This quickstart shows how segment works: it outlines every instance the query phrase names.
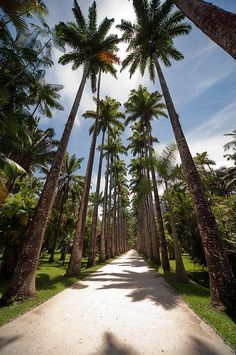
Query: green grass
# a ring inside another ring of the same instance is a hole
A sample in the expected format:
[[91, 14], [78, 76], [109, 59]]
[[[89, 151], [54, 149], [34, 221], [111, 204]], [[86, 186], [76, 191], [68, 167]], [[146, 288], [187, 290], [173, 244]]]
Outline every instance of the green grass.
[[[153, 267], [155, 267], [156, 271], [164, 276], [165, 280], [175, 289], [190, 306], [196, 313], [208, 323], [230, 344], [236, 349], [236, 324], [229, 316], [222, 312], [219, 312], [213, 309], [210, 304], [210, 293], [209, 288], [203, 286], [202, 284], [208, 285], [208, 277], [206, 277], [206, 268], [204, 268], [200, 265], [192, 263], [188, 255], [183, 255], [183, 259], [186, 271], [191, 279], [188, 284], [177, 282], [175, 278], [175, 261], [173, 260], [170, 261], [171, 271], [163, 273], [163, 269], [152, 264], [149, 264]], [[194, 282], [196, 281], [200, 283]]]
[[[35, 298], [33, 299], [15, 303], [9, 306], [0, 309], [0, 326], [20, 315], [26, 312], [32, 308], [47, 300], [79, 280], [82, 280], [86, 277], [111, 261], [109, 260], [102, 264], [99, 264], [91, 268], [87, 269], [83, 268], [79, 277], [73, 277], [65, 278], [64, 276], [67, 268], [67, 264], [62, 265], [61, 263], [57, 261], [53, 263], [47, 263], [48, 257], [45, 255], [40, 264], [38, 268], [36, 282], [37, 293]], [[0, 286], [0, 297], [5, 290], [7, 286], [6, 282], [1, 281]], [[86, 263], [86, 259], [82, 259], [82, 265]], [[59, 255], [56, 255], [56, 260], [58, 259]]]

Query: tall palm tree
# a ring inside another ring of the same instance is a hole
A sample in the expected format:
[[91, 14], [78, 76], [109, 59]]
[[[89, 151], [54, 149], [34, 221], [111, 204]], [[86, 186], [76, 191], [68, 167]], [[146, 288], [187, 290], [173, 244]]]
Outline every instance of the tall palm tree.
[[100, 250], [99, 261], [103, 263], [106, 259], [106, 255], [108, 257], [115, 257], [115, 248], [114, 235], [111, 231], [111, 209], [112, 191], [112, 187], [114, 191], [114, 201], [116, 201], [116, 192], [114, 188], [116, 182], [114, 177], [112, 173], [113, 166], [116, 160], [119, 160], [119, 154], [126, 154], [126, 149], [124, 145], [123, 145], [119, 136], [120, 131], [113, 127], [113, 136], [108, 130], [108, 138], [106, 143], [103, 148], [107, 163], [105, 177], [104, 199], [103, 208], [103, 213], [102, 226], [101, 237]]
[[229, 308], [236, 304], [236, 287], [232, 287], [235, 283], [235, 279], [222, 241], [219, 235], [218, 228], [216, 222], [204, 193], [201, 183], [200, 178], [194, 163], [187, 143], [169, 90], [160, 65], [161, 60], [166, 67], [171, 65], [170, 59], [180, 60], [184, 57], [174, 46], [174, 38], [178, 36], [188, 34], [190, 30], [190, 25], [182, 22], [184, 15], [179, 11], [172, 12], [173, 4], [168, 1], [161, 4], [159, 0], [133, 0], [133, 5], [136, 16], [136, 22], [132, 23], [128, 21], [123, 20], [118, 27], [123, 31], [123, 40], [129, 43], [128, 50], [130, 52], [123, 62], [123, 69], [130, 65], [130, 75], [132, 75], [138, 67], [143, 75], [148, 64], [150, 79], [155, 80], [155, 66], [157, 72], [173, 130], [180, 154], [184, 171], [192, 199], [195, 213], [205, 252], [209, 273], [212, 305], [222, 307], [222, 305]]
[[178, 175], [178, 169], [176, 169], [175, 161], [176, 159], [176, 148], [177, 148], [175, 144], [170, 144], [159, 154], [156, 157], [155, 163], [157, 170], [160, 179], [164, 181], [165, 187], [166, 188], [165, 195], [167, 199], [168, 210], [170, 218], [170, 223], [172, 232], [174, 248], [176, 269], [176, 280], [184, 282], [188, 282], [188, 278], [185, 269], [181, 253], [175, 220], [174, 212], [171, 200], [171, 196], [169, 194], [169, 188], [170, 184], [176, 177], [176, 172]]
[[13, 278], [4, 296], [3, 302], [13, 296], [17, 298], [27, 298], [35, 295], [35, 274], [46, 227], [49, 214], [51, 210], [55, 195], [56, 188], [70, 136], [83, 92], [86, 81], [93, 67], [103, 63], [107, 61], [106, 53], [108, 53], [108, 58], [118, 40], [116, 35], [107, 35], [114, 20], [105, 18], [97, 28], [96, 19], [96, 5], [95, 1], [89, 9], [89, 13], [88, 20], [85, 19], [77, 2], [75, 0], [73, 11], [76, 22], [66, 24], [61, 22], [57, 27], [57, 32], [60, 40], [72, 48], [72, 51], [63, 55], [59, 60], [63, 65], [72, 62], [74, 71], [83, 65], [84, 67], [82, 79], [63, 133], [57, 152], [46, 181], [38, 203], [37, 209], [28, 232], [28, 235], [20, 256]]
[[[133, 121], [139, 120], [141, 125], [140, 124], [140, 129], [142, 132], [145, 131], [147, 139], [145, 149], [147, 149], [146, 153], [151, 158], [152, 145], [151, 134], [152, 129], [151, 126], [151, 120], [154, 118], [167, 117], [164, 111], [166, 107], [161, 101], [162, 97], [160, 93], [158, 92], [149, 93], [146, 87], [140, 85], [138, 90], [131, 90], [128, 101], [125, 103], [126, 113], [128, 116], [126, 119], [126, 125]], [[165, 236], [164, 228], [161, 211], [160, 202], [156, 179], [154, 166], [151, 163], [151, 171], [153, 186], [155, 200], [155, 204], [158, 226], [158, 232], [161, 244], [162, 263], [164, 271], [169, 271], [170, 267], [168, 258], [167, 247]]]
[[91, 144], [86, 173], [84, 190], [77, 223], [75, 236], [73, 244], [71, 256], [66, 274], [66, 276], [71, 276], [79, 273], [80, 271], [83, 248], [83, 243], [85, 235], [85, 229], [87, 213], [89, 194], [90, 187], [91, 183], [92, 173], [95, 151], [98, 132], [99, 125], [100, 111], [100, 97], [101, 75], [103, 73], [109, 73], [115, 77], [116, 77], [116, 70], [114, 64], [119, 64], [119, 59], [115, 54], [118, 50], [117, 44], [118, 42], [118, 37], [115, 35], [110, 35], [113, 46], [110, 45], [110, 49], [108, 53], [104, 53], [100, 56], [106, 61], [99, 63], [99, 70], [96, 71], [96, 65], [91, 75], [92, 79], [92, 87], [96, 77], [96, 72], [98, 73], [97, 92], [96, 104], [97, 104], [96, 116], [94, 125], [93, 130]]
[[[107, 96], [106, 95], [105, 99], [101, 100], [99, 108], [99, 114], [98, 133], [102, 132], [102, 138], [100, 148], [100, 153], [98, 170], [96, 190], [96, 197], [94, 203], [93, 217], [92, 224], [92, 232], [90, 242], [88, 261], [88, 267], [95, 265], [96, 242], [98, 213], [99, 199], [103, 160], [103, 148], [105, 140], [105, 136], [108, 131], [112, 132], [114, 128], [120, 129], [124, 128], [122, 124], [119, 120], [120, 118], [124, 118], [124, 114], [119, 111], [120, 103], [116, 100]], [[90, 117], [96, 119], [97, 112], [93, 111], [86, 111], [83, 116], [86, 118]], [[91, 133], [94, 129], [94, 124], [90, 129]]]

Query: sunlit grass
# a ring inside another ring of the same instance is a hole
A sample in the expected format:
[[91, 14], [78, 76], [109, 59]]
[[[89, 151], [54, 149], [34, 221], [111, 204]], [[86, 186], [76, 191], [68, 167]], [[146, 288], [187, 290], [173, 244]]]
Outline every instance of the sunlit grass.
[[[40, 264], [38, 268], [36, 282], [37, 293], [35, 299], [15, 303], [9, 306], [0, 309], [0, 325], [4, 324], [10, 320], [22, 314], [41, 303], [47, 300], [58, 293], [62, 291], [76, 282], [83, 279], [90, 274], [94, 272], [111, 261], [109, 260], [102, 264], [99, 264], [94, 267], [88, 268], [89, 269], [82, 268], [81, 273], [79, 277], [72, 277], [66, 278], [64, 277], [67, 267], [67, 263], [63, 264], [58, 261], [51, 263], [47, 263], [48, 255], [45, 255]], [[0, 297], [7, 286], [6, 282], [0, 281]], [[82, 259], [82, 265], [86, 266], [86, 259]], [[59, 256], [57, 253], [55, 257], [57, 261]]]
[[[177, 282], [175, 278], [175, 260], [170, 260], [171, 271], [164, 273], [162, 268], [154, 265], [150, 263], [151, 266], [155, 268], [158, 272], [162, 274], [167, 282], [177, 291], [196, 313], [208, 323], [229, 343], [236, 349], [236, 324], [229, 316], [224, 313], [216, 311], [210, 304], [210, 292], [208, 288], [201, 285], [208, 285], [208, 279], [206, 276], [206, 268], [205, 268], [198, 264], [194, 264], [187, 255], [183, 255], [183, 259], [185, 267], [189, 277], [191, 278], [189, 283], [185, 283]], [[194, 281], [198, 281], [202, 284], [200, 284]]]

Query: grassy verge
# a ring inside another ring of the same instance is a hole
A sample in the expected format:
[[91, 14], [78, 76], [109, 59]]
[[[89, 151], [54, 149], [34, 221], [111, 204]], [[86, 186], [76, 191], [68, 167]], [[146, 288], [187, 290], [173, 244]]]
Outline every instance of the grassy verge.
[[[18, 316], [26, 312], [32, 308], [47, 300], [58, 293], [62, 291], [76, 282], [83, 279], [103, 266], [112, 261], [111, 259], [102, 264], [99, 264], [93, 267], [87, 269], [83, 268], [79, 277], [72, 277], [66, 278], [64, 277], [67, 266], [67, 263], [63, 265], [57, 261], [53, 263], [47, 263], [48, 256], [46, 256], [41, 262], [38, 268], [36, 281], [37, 293], [35, 298], [31, 300], [27, 300], [22, 302], [15, 303], [7, 307], [0, 308], [0, 325], [4, 324]], [[0, 298], [2, 293], [3, 293], [7, 286], [6, 282], [1, 281], [0, 286]], [[85, 264], [86, 260], [82, 260], [85, 262], [81, 265]], [[56, 257], [57, 260], [57, 254]]]
[[184, 255], [183, 258], [185, 268], [191, 280], [188, 284], [183, 283], [175, 281], [175, 261], [170, 261], [171, 268], [171, 272], [163, 272], [162, 268], [154, 266], [153, 264], [149, 264], [155, 268], [158, 273], [162, 274], [167, 282], [175, 289], [190, 306], [195, 312], [215, 329], [229, 344], [236, 349], [236, 325], [234, 321], [228, 316], [224, 313], [215, 311], [210, 304], [210, 292], [208, 288], [201, 284], [208, 285], [208, 279], [206, 276], [206, 269], [201, 266], [197, 264], [193, 264], [187, 255]]

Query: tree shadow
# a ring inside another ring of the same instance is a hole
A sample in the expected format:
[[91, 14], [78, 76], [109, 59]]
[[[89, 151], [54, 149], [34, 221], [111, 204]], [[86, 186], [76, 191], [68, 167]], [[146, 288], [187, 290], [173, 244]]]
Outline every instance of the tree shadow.
[[0, 350], [1, 350], [9, 344], [16, 341], [23, 336], [19, 335], [15, 335], [17, 336], [8, 337], [10, 336], [6, 337], [0, 337]]
[[[196, 337], [191, 336], [191, 347], [190, 352], [191, 354], [202, 355], [223, 355], [222, 351], [220, 349], [219, 351], [211, 346], [211, 345], [200, 339]], [[233, 354], [233, 352], [231, 353], [229, 348], [229, 350], [226, 354], [225, 352], [224, 355], [229, 354]]]
[[57, 288], [57, 285], [60, 284], [64, 286], [65, 287], [69, 287], [75, 289], [80, 289], [88, 287], [89, 286], [84, 285], [80, 282], [81, 283], [75, 282], [74, 281], [74, 284], [70, 278], [66, 278], [63, 276], [62, 275], [54, 278], [52, 280], [48, 274], [39, 274], [38, 276], [37, 274], [36, 285], [37, 290], [44, 290], [53, 289]]
[[[150, 300], [156, 305], [160, 305], [166, 309], [171, 309], [178, 306], [179, 297], [170, 287], [164, 280], [163, 278], [156, 274], [155, 270], [149, 269], [142, 272], [137, 272], [129, 270], [124, 270], [120, 273], [106, 273], [104, 272], [99, 274], [95, 273], [86, 278], [86, 281], [91, 281], [103, 283], [101, 287], [100, 284], [97, 290], [122, 289], [126, 289], [132, 291], [127, 295], [131, 300], [133, 302], [137, 302], [142, 301], [146, 299]], [[144, 267], [146, 264], [144, 261]]]
[[102, 350], [98, 351], [92, 355], [137, 355], [141, 354], [134, 350], [131, 346], [122, 344], [111, 332], [105, 332], [103, 338], [103, 345], [104, 343]]

